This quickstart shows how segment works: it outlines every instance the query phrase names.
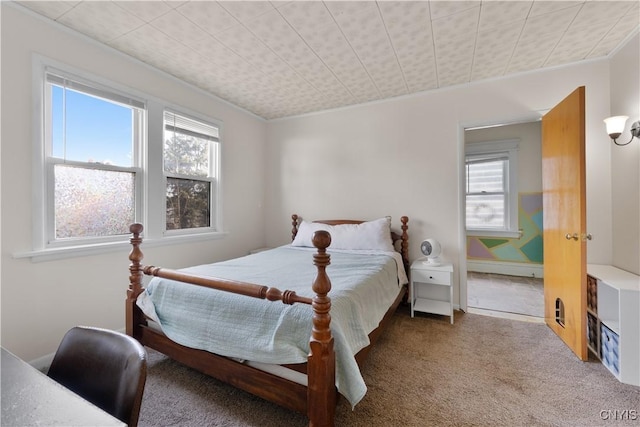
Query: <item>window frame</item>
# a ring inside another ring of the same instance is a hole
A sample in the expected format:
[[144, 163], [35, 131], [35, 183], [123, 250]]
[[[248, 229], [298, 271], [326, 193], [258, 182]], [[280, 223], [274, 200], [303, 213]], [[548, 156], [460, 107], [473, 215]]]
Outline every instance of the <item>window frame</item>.
[[[219, 184], [219, 179], [221, 167], [220, 161], [221, 147], [221, 130], [218, 123], [210, 119], [205, 119], [198, 115], [185, 113], [178, 109], [172, 108], [165, 108], [163, 112], [162, 135], [162, 170], [164, 187], [166, 191], [169, 178], [184, 179], [207, 182], [210, 182], [209, 211], [209, 227], [198, 227], [183, 229], [174, 229], [170, 230], [166, 228], [167, 217], [166, 206], [163, 212], [163, 221], [164, 225], [163, 232], [165, 236], [174, 236], [198, 234], [198, 233], [217, 232], [219, 229], [219, 200], [218, 195], [220, 191]], [[218, 133], [218, 137], [212, 137], [209, 153], [209, 171], [206, 177], [194, 176], [176, 173], [167, 172], [164, 168], [164, 147], [166, 127], [166, 113], [181, 117], [189, 120], [198, 122], [207, 126], [215, 127]], [[166, 194], [165, 196], [165, 207], [166, 205]]]
[[[142, 139], [137, 151], [136, 177], [141, 183], [136, 182], [136, 203], [140, 203], [135, 221], [144, 224], [145, 246], [149, 247], [224, 238], [228, 234], [222, 228], [222, 147], [224, 131], [223, 122], [125, 86], [94, 74], [88, 73], [38, 54], [32, 54], [32, 61], [32, 145], [33, 149], [32, 164], [32, 243], [30, 249], [12, 254], [16, 258], [30, 258], [32, 262], [37, 262], [98, 254], [113, 251], [120, 251], [130, 246], [130, 234], [96, 239], [91, 238], [75, 239], [49, 244], [51, 222], [47, 205], [54, 183], [52, 179], [53, 162], [49, 161], [48, 145], [45, 139], [46, 70], [54, 70], [67, 76], [111, 90], [123, 96], [143, 101], [147, 107], [143, 112]], [[166, 184], [163, 179], [162, 146], [164, 109], [169, 109], [217, 126], [219, 141], [216, 167], [218, 176], [212, 187], [215, 219], [211, 224], [211, 229], [200, 229], [187, 233], [164, 233]], [[100, 168], [120, 168], [116, 166], [99, 165]], [[150, 212], [164, 212], [151, 216]]]
[[[43, 110], [42, 114], [43, 138], [41, 142], [45, 156], [46, 182], [46, 190], [44, 200], [44, 218], [46, 222], [45, 231], [44, 248], [62, 248], [72, 246], [106, 243], [119, 241], [129, 234], [104, 236], [56, 238], [55, 211], [55, 167], [59, 164], [91, 170], [126, 172], [134, 174], [134, 221], [139, 222], [144, 216], [143, 189], [143, 177], [144, 171], [141, 165], [141, 151], [145, 142], [146, 104], [144, 100], [127, 95], [120, 90], [79, 76], [74, 73], [69, 72], [50, 66], [45, 65], [43, 75]], [[49, 108], [52, 104], [51, 93], [48, 89], [50, 83], [64, 84], [66, 86], [67, 80], [71, 84], [70, 88], [86, 95], [97, 96], [109, 101], [130, 107], [136, 110], [133, 124], [132, 159], [131, 166], [110, 165], [86, 161], [70, 160], [53, 156], [52, 152], [51, 117]], [[49, 75], [57, 76], [50, 79]]]
[[501, 228], [494, 227], [484, 228], [467, 228], [466, 209], [464, 210], [465, 214], [465, 228], [467, 236], [498, 237], [516, 238], [520, 237], [518, 211], [518, 161], [519, 139], [504, 140], [469, 143], [465, 144], [465, 169], [464, 173], [465, 185], [465, 207], [468, 195], [467, 188], [467, 166], [470, 158], [502, 159], [506, 157], [508, 171], [503, 178], [505, 182], [505, 226]]
[[111, 165], [95, 164], [58, 159], [50, 157], [46, 159], [47, 165], [47, 183], [45, 215], [47, 223], [46, 229], [47, 233], [46, 242], [46, 247], [52, 248], [91, 244], [96, 244], [112, 242], [122, 240], [122, 235], [117, 235], [86, 237], [80, 237], [58, 238], [55, 235], [56, 231], [55, 226], [55, 166], [60, 165], [82, 168], [86, 170], [92, 170], [122, 172], [132, 173], [134, 176], [134, 221], [139, 222], [139, 217], [143, 215], [144, 207], [142, 196], [142, 180], [143, 170], [139, 167], [124, 167]]

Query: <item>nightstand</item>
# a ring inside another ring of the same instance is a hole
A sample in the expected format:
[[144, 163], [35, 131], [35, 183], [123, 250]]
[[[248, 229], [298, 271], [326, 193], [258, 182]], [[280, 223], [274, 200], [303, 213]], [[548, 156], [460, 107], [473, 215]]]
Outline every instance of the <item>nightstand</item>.
[[453, 265], [449, 263], [441, 264], [437, 266], [430, 265], [422, 259], [418, 259], [412, 263], [410, 270], [410, 295], [411, 317], [414, 317], [414, 311], [450, 316], [451, 324], [454, 324], [453, 305]]

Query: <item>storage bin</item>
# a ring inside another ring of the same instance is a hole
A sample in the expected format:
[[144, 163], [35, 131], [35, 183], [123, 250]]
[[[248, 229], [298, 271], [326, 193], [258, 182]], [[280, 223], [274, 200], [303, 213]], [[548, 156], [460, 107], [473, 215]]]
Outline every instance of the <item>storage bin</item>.
[[619, 347], [619, 338], [617, 334], [610, 329], [603, 323], [601, 325], [601, 359], [603, 364], [617, 377], [620, 375]]

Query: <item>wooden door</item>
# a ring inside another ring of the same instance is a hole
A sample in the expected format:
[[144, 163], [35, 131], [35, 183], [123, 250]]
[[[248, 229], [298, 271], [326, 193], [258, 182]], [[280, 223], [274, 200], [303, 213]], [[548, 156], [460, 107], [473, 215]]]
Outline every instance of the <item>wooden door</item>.
[[587, 360], [586, 319], [586, 211], [585, 156], [585, 87], [579, 87], [545, 115], [542, 120], [542, 155], [544, 250], [544, 280], [545, 320], [548, 326], [564, 341], [581, 360]]

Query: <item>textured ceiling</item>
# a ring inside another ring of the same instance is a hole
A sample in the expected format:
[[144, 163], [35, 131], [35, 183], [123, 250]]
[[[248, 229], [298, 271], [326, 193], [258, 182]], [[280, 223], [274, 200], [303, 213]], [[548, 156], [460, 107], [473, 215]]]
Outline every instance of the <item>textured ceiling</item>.
[[278, 118], [372, 101], [606, 56], [639, 27], [640, 11], [638, 1], [265, 1], [88, 1], [19, 1], [21, 5], [177, 77], [266, 119]]

